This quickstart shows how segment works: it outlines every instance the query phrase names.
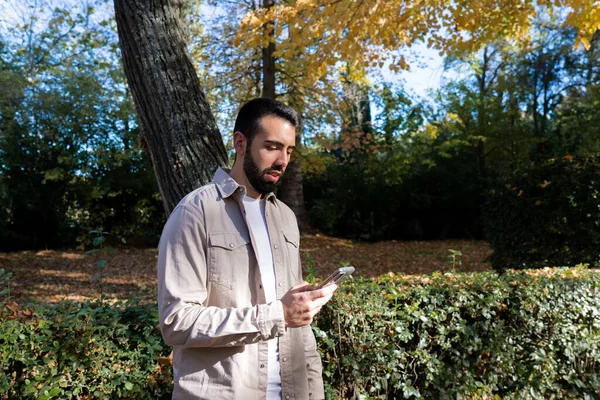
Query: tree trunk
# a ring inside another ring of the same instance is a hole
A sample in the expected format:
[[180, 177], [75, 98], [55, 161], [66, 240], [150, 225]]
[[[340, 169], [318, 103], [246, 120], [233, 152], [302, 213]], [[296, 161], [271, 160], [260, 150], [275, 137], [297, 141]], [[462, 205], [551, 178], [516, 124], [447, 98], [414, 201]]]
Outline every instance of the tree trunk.
[[203, 93], [193, 65], [187, 52], [182, 28], [181, 15], [182, 2], [177, 0], [115, 0], [115, 11], [125, 73], [132, 92], [144, 139], [147, 144], [166, 212], [169, 214], [183, 196], [198, 187], [210, 181], [216, 168], [227, 164], [227, 155], [213, 115]]
[[[274, 99], [276, 98], [275, 87], [275, 59], [274, 54], [275, 50], [274, 33], [274, 24], [270, 22], [265, 26], [269, 38], [269, 42], [268, 46], [263, 48], [263, 86], [262, 97]], [[274, 6], [274, 0], [264, 0], [263, 4], [263, 8], [268, 9]]]
[[302, 181], [301, 162], [300, 158], [302, 153], [301, 147], [303, 126], [302, 120], [300, 116], [300, 122], [296, 129], [296, 149], [292, 154], [292, 159], [288, 164], [277, 193], [277, 197], [292, 209], [297, 219], [299, 228], [302, 233], [308, 232], [309, 226], [305, 210]]
[[344, 90], [342, 96], [344, 104], [346, 108], [346, 120], [342, 129], [341, 135], [348, 134], [359, 134], [360, 144], [363, 145], [364, 141], [368, 134], [372, 132], [372, 117], [370, 111], [369, 91], [368, 87], [349, 78], [350, 74], [350, 67], [346, 64], [346, 70], [342, 81], [344, 85]]
[[485, 158], [484, 139], [481, 138], [487, 136], [487, 113], [486, 100], [488, 97], [488, 89], [492, 82], [493, 77], [488, 80], [488, 74], [491, 70], [491, 60], [494, 54], [489, 54], [490, 45], [486, 45], [483, 51], [483, 58], [481, 68], [481, 73], [477, 77], [479, 87], [478, 100], [477, 134], [481, 137], [477, 139], [477, 144], [474, 149], [479, 177], [486, 177], [485, 164]]
[[[290, 104], [298, 113], [300, 118], [300, 122], [296, 129], [296, 146], [297, 150], [293, 153], [292, 159], [289, 163], [284, 174], [280, 185], [277, 191], [277, 197], [292, 209], [297, 219], [299, 228], [302, 233], [308, 231], [308, 225], [305, 213], [304, 200], [302, 182], [301, 163], [299, 158], [302, 133], [303, 130], [301, 117], [302, 113], [302, 107], [299, 107], [300, 102], [295, 102], [298, 104]], [[266, 27], [270, 40], [268, 46], [262, 48], [262, 81], [263, 85], [262, 96], [267, 98], [276, 99], [275, 82], [275, 59], [274, 54], [275, 50], [274, 31], [274, 23], [269, 23]], [[275, 3], [274, 0], [263, 0], [262, 7], [266, 9], [273, 7]]]

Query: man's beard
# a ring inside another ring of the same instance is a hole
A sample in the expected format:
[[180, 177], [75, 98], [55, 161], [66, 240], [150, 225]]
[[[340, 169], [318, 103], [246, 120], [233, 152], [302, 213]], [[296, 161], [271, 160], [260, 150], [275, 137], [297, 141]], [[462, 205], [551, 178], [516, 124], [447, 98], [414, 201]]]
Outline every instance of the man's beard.
[[248, 148], [246, 153], [247, 155], [244, 160], [243, 169], [246, 176], [253, 189], [260, 194], [263, 195], [273, 192], [275, 188], [276, 182], [269, 182], [264, 179], [265, 175], [272, 171], [280, 171], [281, 173], [278, 182], [280, 181], [283, 175], [283, 166], [273, 166], [260, 171]]

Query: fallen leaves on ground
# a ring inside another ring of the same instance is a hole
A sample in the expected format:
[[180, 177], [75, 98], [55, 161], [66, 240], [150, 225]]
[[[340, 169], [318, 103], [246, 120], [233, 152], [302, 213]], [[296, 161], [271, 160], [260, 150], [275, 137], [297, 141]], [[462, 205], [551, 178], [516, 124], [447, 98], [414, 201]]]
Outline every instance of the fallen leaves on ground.
[[492, 253], [488, 243], [484, 241], [454, 240], [436, 241], [384, 241], [372, 243], [355, 241], [330, 237], [320, 234], [304, 235], [301, 240], [301, 248], [303, 264], [306, 268], [306, 251], [314, 260], [318, 276], [326, 276], [340, 266], [341, 263], [347, 262], [356, 268], [356, 273], [370, 277], [377, 276], [390, 272], [406, 274], [429, 274], [435, 271], [451, 269], [448, 258], [450, 249], [459, 251], [463, 254], [457, 258], [461, 265], [455, 265], [456, 272], [467, 272], [486, 271], [491, 269], [490, 265], [485, 261]]
[[[56, 251], [52, 250], [0, 253], [0, 267], [13, 274], [11, 281], [11, 299], [22, 305], [28, 302], [45, 303], [55, 303], [64, 299], [84, 301], [100, 297], [102, 285], [106, 298], [126, 299], [132, 294], [147, 300], [156, 298], [156, 271], [157, 249], [120, 248], [113, 254], [87, 254], [81, 251]], [[320, 234], [310, 234], [301, 237], [301, 255], [305, 268], [308, 264], [307, 257], [313, 258], [317, 276], [323, 278], [346, 261], [355, 267], [357, 275], [376, 276], [389, 272], [405, 274], [428, 274], [435, 271], [451, 269], [451, 265], [447, 264], [449, 249], [462, 252], [461, 265], [455, 265], [456, 271], [465, 272], [490, 270], [489, 264], [484, 261], [491, 253], [489, 245], [483, 241], [452, 240], [442, 241], [386, 241], [371, 243], [335, 238]], [[97, 265], [98, 260], [106, 260], [104, 280], [91, 281], [100, 271]]]

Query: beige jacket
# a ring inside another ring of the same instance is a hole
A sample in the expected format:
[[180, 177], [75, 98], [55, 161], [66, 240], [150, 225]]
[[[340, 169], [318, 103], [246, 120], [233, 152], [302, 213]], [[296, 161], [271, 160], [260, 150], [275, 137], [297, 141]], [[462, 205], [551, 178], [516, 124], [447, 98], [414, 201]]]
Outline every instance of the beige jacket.
[[[173, 348], [174, 390], [172, 399], [233, 399], [237, 400], [266, 399], [267, 382], [268, 340], [279, 340], [282, 392], [282, 400], [324, 399], [321, 360], [317, 352], [315, 339], [310, 326], [286, 329], [281, 300], [266, 304], [253, 241], [246, 223], [242, 201], [245, 188], [239, 185], [222, 169], [218, 169], [212, 182], [188, 194], [173, 211], [164, 228], [159, 245], [158, 268], [158, 301], [160, 326], [165, 343]], [[299, 254], [299, 234], [295, 217], [290, 209], [272, 195], [267, 196], [266, 217], [271, 242], [277, 285], [277, 300], [281, 298], [291, 287], [303, 281]]]

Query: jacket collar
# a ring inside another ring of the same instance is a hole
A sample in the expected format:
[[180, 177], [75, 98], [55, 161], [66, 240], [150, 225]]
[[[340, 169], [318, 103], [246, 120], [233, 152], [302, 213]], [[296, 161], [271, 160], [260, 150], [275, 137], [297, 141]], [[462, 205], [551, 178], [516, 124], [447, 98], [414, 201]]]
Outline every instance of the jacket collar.
[[[214, 175], [213, 180], [223, 198], [227, 198], [233, 195], [238, 190], [242, 195], [246, 195], [246, 188], [242, 185], [238, 184], [228, 173], [232, 170], [225, 168], [218, 168]], [[276, 205], [276, 196], [272, 193], [268, 193], [265, 198], [271, 202]]]

